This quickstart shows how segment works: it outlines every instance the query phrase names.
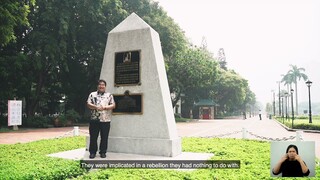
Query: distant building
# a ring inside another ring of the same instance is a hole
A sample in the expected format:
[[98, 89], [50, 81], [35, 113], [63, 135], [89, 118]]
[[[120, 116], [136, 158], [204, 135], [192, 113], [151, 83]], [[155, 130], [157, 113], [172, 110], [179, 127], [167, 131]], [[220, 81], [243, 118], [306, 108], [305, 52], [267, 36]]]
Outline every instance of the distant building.
[[213, 100], [209, 99], [200, 99], [199, 102], [195, 103], [194, 105], [193, 118], [206, 119], [214, 119], [215, 109], [216, 104]]

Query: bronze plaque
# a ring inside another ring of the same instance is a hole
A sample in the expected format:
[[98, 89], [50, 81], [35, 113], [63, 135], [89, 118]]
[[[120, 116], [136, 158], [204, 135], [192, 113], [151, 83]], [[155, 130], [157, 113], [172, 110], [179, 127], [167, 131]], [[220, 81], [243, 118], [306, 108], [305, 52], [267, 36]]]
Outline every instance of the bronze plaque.
[[115, 86], [126, 85], [140, 85], [140, 51], [129, 51], [125, 52], [119, 52], [115, 54], [115, 82]]
[[142, 114], [142, 95], [140, 94], [131, 94], [129, 95], [114, 95], [113, 94], [116, 105], [116, 108], [112, 110], [114, 114], [122, 114], [126, 113], [133, 114]]

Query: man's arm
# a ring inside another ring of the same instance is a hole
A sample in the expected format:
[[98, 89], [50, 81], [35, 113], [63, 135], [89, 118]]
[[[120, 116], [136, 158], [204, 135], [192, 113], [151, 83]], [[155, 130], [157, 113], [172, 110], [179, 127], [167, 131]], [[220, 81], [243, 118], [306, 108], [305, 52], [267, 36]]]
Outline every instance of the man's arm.
[[98, 110], [99, 111], [104, 110], [104, 107], [95, 105], [91, 103], [87, 102], [87, 107], [92, 110]]
[[115, 102], [114, 104], [108, 105], [103, 108], [103, 110], [111, 110], [115, 108]]
[[103, 110], [110, 110], [115, 109], [115, 103], [114, 99], [112, 95], [108, 96], [110, 97], [109, 103], [105, 106], [104, 105]]
[[111, 110], [115, 108], [115, 102], [112, 103], [108, 105], [103, 107], [103, 110]]

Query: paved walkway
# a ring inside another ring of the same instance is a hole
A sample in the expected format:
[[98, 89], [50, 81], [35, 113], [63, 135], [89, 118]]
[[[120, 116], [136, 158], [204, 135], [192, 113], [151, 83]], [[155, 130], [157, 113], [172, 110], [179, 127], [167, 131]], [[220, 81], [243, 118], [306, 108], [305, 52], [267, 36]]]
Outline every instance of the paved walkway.
[[[33, 129], [21, 130], [13, 132], [14, 131], [4, 133], [0, 133], [0, 144], [6, 144], [25, 143], [39, 140], [46, 139], [55, 138], [63, 136], [67, 134], [72, 134], [70, 133], [73, 129], [73, 127], [63, 127], [61, 128], [51, 128], [37, 129]], [[89, 128], [85, 127], [83, 127], [87, 129]]]
[[[243, 138], [243, 136], [249, 139], [257, 139], [264, 140], [260, 138], [263, 138], [273, 140], [277, 138], [281, 139], [285, 138], [286, 139], [291, 138], [290, 141], [295, 141], [296, 132], [292, 131], [288, 131], [278, 123], [276, 121], [265, 118], [259, 121], [257, 116], [245, 120], [239, 119], [208, 120], [201, 120], [193, 122], [185, 123], [177, 123], [177, 127], [178, 135], [182, 137], [210, 137], [233, 138]], [[20, 130], [16, 132], [0, 133], [0, 144], [7, 144], [24, 143], [44, 139], [55, 138], [65, 136], [72, 136], [73, 127], [65, 127], [61, 128], [34, 129], [24, 130]], [[304, 132], [302, 135], [304, 141], [315, 141], [316, 155], [320, 160], [320, 133], [311, 133]], [[88, 132], [88, 126], [80, 126], [80, 134], [86, 135]], [[243, 134], [243, 127], [245, 130], [249, 133]]]

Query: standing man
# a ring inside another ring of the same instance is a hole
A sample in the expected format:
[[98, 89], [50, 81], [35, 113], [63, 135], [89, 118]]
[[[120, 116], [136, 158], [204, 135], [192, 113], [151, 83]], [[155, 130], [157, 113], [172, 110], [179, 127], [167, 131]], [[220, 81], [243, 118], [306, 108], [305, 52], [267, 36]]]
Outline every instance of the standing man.
[[100, 131], [100, 134], [101, 139], [100, 143], [99, 152], [101, 158], [106, 158], [106, 155], [108, 143], [108, 138], [112, 113], [112, 109], [116, 108], [113, 96], [110, 93], [106, 92], [106, 85], [107, 85], [105, 80], [100, 79], [98, 82], [98, 90], [91, 93], [90, 94], [87, 101], [87, 106], [91, 111], [91, 117], [89, 127], [90, 141], [89, 150], [90, 154], [89, 158], [91, 159], [95, 158], [98, 149], [97, 144], [97, 140]]
[[259, 110], [259, 119], [262, 120], [262, 117], [261, 110]]

